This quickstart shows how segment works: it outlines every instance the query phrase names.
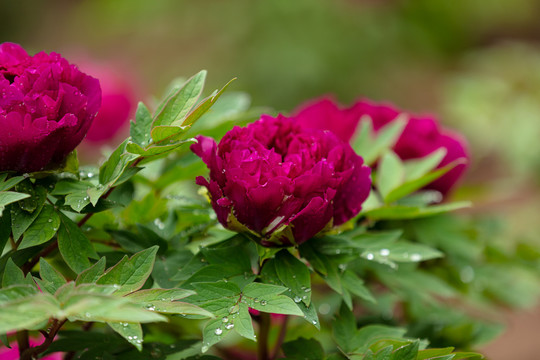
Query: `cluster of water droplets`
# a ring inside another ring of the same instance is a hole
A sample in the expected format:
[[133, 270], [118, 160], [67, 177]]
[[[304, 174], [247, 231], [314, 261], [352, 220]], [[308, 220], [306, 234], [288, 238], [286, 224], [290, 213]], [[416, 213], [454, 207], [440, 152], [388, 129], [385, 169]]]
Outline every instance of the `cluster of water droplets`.
[[132, 343], [138, 344], [142, 344], [143, 342], [143, 340], [137, 336], [135, 335], [133, 336], [127, 336], [127, 340]]

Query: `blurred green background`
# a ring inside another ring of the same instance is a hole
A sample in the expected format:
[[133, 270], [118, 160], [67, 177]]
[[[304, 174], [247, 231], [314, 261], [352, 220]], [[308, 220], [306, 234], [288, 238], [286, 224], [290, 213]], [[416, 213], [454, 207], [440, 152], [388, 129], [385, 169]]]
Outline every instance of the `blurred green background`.
[[363, 97], [392, 102], [401, 108], [416, 112], [437, 114], [444, 124], [463, 133], [469, 140], [473, 157], [466, 185], [457, 196], [472, 198], [476, 205], [472, 212], [479, 214], [496, 214], [506, 219], [498, 241], [512, 243], [511, 239], [528, 240], [538, 245], [540, 202], [540, 21], [540, 0], [198, 0], [164, 0], [154, 1], [132, 0], [0, 0], [2, 16], [0, 23], [0, 40], [20, 43], [31, 53], [42, 50], [60, 52], [69, 58], [70, 54], [81, 54], [97, 60], [119, 63], [133, 74], [145, 94], [161, 94], [171, 79], [192, 74], [203, 68], [209, 70], [209, 88], [217, 88], [233, 77], [239, 77], [231, 88], [249, 93], [255, 106], [268, 106], [287, 113], [307, 99], [331, 93], [345, 105]]

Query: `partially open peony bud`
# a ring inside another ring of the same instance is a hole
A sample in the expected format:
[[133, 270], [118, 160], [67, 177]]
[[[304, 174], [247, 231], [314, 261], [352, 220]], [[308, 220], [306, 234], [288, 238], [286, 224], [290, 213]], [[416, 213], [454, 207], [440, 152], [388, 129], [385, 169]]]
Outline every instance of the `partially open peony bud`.
[[196, 143], [190, 149], [204, 161], [210, 170], [210, 180], [198, 176], [197, 183], [207, 188], [219, 221], [229, 229], [253, 234], [265, 246], [288, 246], [303, 243], [323, 230], [342, 224], [358, 214], [369, 193], [371, 184], [370, 168], [364, 165], [362, 158], [354, 153], [349, 144], [342, 141], [330, 132], [301, 128], [295, 120], [280, 115], [276, 118], [264, 114], [261, 119], [243, 128], [235, 127], [225, 135], [218, 145], [210, 138], [199, 136]]
[[[348, 108], [342, 108], [335, 102], [327, 97], [303, 104], [296, 112], [295, 117], [301, 126], [307, 128], [313, 128], [332, 131], [344, 141], [351, 141], [359, 122], [367, 116], [371, 119], [375, 133], [383, 127], [394, 120], [403, 112], [389, 105], [378, 104], [365, 100], [359, 101]], [[424, 157], [440, 148], [445, 148], [448, 152], [437, 167], [442, 167], [460, 158], [469, 159], [466, 140], [458, 134], [441, 127], [435, 118], [427, 116], [421, 117], [409, 114], [406, 126], [393, 149], [400, 158], [404, 160]], [[429, 184], [425, 188], [439, 191], [443, 194], [447, 194], [466, 170], [467, 164], [460, 164], [440, 178]]]
[[30, 57], [21, 46], [13, 43], [1, 43], [0, 48], [0, 171], [33, 172], [56, 166], [82, 141], [99, 109], [101, 101], [101, 92], [98, 80], [83, 73], [75, 66], [70, 64], [57, 53], [46, 54], [42, 52]]

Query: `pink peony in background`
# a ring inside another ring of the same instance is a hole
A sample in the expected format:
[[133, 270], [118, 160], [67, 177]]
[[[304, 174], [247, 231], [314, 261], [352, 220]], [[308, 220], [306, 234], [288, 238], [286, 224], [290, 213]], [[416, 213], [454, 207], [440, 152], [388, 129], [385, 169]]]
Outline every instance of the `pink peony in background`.
[[[361, 100], [347, 108], [342, 108], [334, 101], [329, 98], [324, 98], [305, 103], [296, 111], [294, 116], [302, 127], [330, 130], [345, 141], [351, 142], [359, 122], [367, 116], [371, 119], [375, 132], [396, 119], [403, 112], [389, 105], [373, 103], [367, 100]], [[436, 119], [430, 116], [423, 116], [409, 115], [406, 126], [393, 148], [396, 153], [401, 159], [405, 160], [423, 157], [442, 147], [447, 149], [447, 154], [438, 166], [440, 168], [460, 158], [469, 159], [466, 140], [460, 135], [441, 127]], [[425, 188], [439, 191], [446, 195], [462, 176], [467, 168], [467, 164], [460, 164], [438, 179], [426, 186]]]
[[133, 118], [137, 107], [138, 92], [138, 86], [133, 76], [119, 65], [114, 63], [104, 63], [87, 60], [77, 61], [78, 66], [90, 75], [98, 79], [100, 83], [102, 92], [102, 105], [89, 130], [83, 143], [90, 145], [100, 145], [113, 139], [129, 126], [129, 120]]

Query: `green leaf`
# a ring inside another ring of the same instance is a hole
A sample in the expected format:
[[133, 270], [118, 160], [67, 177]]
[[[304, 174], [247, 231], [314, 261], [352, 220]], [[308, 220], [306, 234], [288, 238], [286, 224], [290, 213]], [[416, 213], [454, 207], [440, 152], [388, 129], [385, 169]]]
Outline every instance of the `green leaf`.
[[309, 307], [307, 307], [304, 302], [300, 302], [296, 304], [304, 314], [304, 320], [314, 326], [319, 330], [321, 325], [318, 316], [315, 306], [313, 302], [312, 301]]
[[213, 314], [195, 305], [183, 302], [178, 302], [177, 300], [194, 294], [194, 292], [192, 291], [180, 289], [149, 289], [135, 292], [126, 296], [127, 299], [149, 310], [161, 313], [192, 315], [199, 315], [207, 317], [213, 317]]
[[143, 335], [142, 328], [140, 323], [116, 322], [108, 322], [107, 324], [116, 332], [129, 342], [129, 343], [133, 345], [140, 351], [142, 351]]
[[25, 284], [35, 286], [35, 285], [30, 274], [25, 277], [23, 271], [13, 262], [12, 258], [8, 258], [4, 271], [2, 282], [2, 287], [8, 287], [14, 285], [21, 285]]
[[385, 339], [390, 339], [401, 338], [405, 335], [406, 331], [405, 329], [399, 328], [383, 325], [369, 325], [364, 327], [363, 327], [357, 331], [352, 340], [352, 345], [353, 347], [352, 352], [359, 353], [364, 353], [371, 345], [380, 340]]
[[51, 316], [55, 315], [58, 309], [58, 305], [52, 296], [48, 294], [41, 294], [37, 293], [32, 296], [9, 302], [3, 303], [0, 309], [0, 333], [5, 333], [19, 330], [32, 328], [47, 322]]
[[149, 145], [151, 137], [150, 136], [153, 119], [151, 114], [147, 107], [141, 102], [139, 102], [135, 118], [135, 122], [131, 121], [130, 126], [130, 134], [132, 141], [143, 148]]
[[151, 134], [152, 139], [154, 144], [159, 145], [167, 144], [171, 144], [175, 143], [180, 140], [182, 135], [189, 129], [189, 126], [170, 126], [160, 125], [162, 126], [157, 126], [152, 129]]
[[457, 352], [452, 360], [461, 360], [465, 359], [474, 360], [479, 360], [484, 359], [484, 356], [480, 354], [471, 352]]
[[40, 267], [40, 274], [41, 280], [39, 283], [41, 289], [45, 290], [51, 294], [54, 294], [62, 285], [66, 284], [66, 279], [55, 269], [43, 258], [41, 258], [39, 263]]
[[[451, 354], [455, 348], [451, 347], [446, 347], [448, 348], [434, 349], [428, 349], [420, 350], [417, 355], [416, 360], [428, 360], [433, 358], [437, 358], [442, 356]], [[454, 356], [456, 355], [452, 355], [452, 359]]]
[[55, 314], [57, 318], [66, 317], [71, 321], [79, 320], [84, 321], [109, 322], [133, 322], [131, 323], [141, 322], [145, 323], [150, 322], [168, 321], [165, 317], [152, 311], [147, 311], [132, 303], [125, 298], [111, 295], [94, 293], [87, 291], [81, 292], [75, 288], [72, 294], [67, 294], [66, 298], [59, 313]]
[[77, 273], [79, 273], [91, 266], [91, 264], [88, 258], [98, 259], [98, 256], [89, 240], [75, 223], [63, 214], [59, 213], [61, 224], [58, 233], [58, 248], [63, 258], [71, 269]]
[[339, 294], [343, 295], [343, 290], [339, 274], [338, 265], [328, 256], [320, 252], [310, 242], [306, 242], [300, 246], [300, 253], [321, 276], [331, 288]]
[[241, 289], [237, 285], [233, 283], [220, 281], [221, 282], [209, 283], [194, 283], [193, 285], [197, 293], [198, 294], [194, 296], [198, 299], [198, 303], [203, 303], [215, 300], [220, 300], [223, 298], [228, 298], [235, 299], [239, 297], [241, 293]]
[[364, 284], [363, 280], [360, 279], [356, 274], [351, 271], [346, 271], [342, 274], [341, 279], [342, 283], [345, 288], [352, 293], [357, 296], [364, 300], [374, 303], [377, 303], [373, 295], [369, 290]]
[[105, 257], [101, 257], [96, 263], [79, 274], [76, 279], [76, 285], [87, 283], [94, 283], [101, 277], [105, 270], [106, 262]]
[[354, 342], [357, 329], [356, 328], [356, 320], [353, 314], [349, 308], [342, 303], [339, 313], [335, 317], [331, 327], [333, 337], [339, 347], [343, 352], [347, 353], [351, 353], [353, 349], [358, 346]]
[[295, 340], [287, 342], [282, 345], [282, 349], [287, 358], [299, 360], [320, 360], [325, 358], [325, 353], [322, 346], [319, 342], [314, 339], [308, 339], [301, 337]]
[[212, 320], [207, 323], [206, 324], [203, 330], [203, 344], [201, 350], [202, 353], [204, 353], [213, 345], [221, 341], [231, 330], [226, 328], [223, 323], [221, 319], [215, 319], [217, 320]]
[[0, 216], [1, 216], [6, 205], [19, 201], [23, 199], [29, 198], [31, 196], [28, 194], [20, 193], [8, 191], [2, 191], [4, 192], [0, 192]]
[[51, 195], [65, 195], [76, 192], [81, 191], [86, 191], [88, 188], [93, 186], [92, 182], [82, 180], [78, 181], [71, 179], [62, 179], [56, 183]]
[[119, 287], [115, 295], [124, 295], [140, 289], [144, 284], [151, 273], [158, 248], [157, 245], [133, 255], [130, 259], [126, 256], [117, 264], [111, 268], [97, 280], [96, 284], [112, 284], [120, 286]]
[[4, 173], [0, 174], [0, 192], [2, 192], [10, 189], [22, 181], [27, 178], [24, 176], [18, 176], [12, 177], [6, 180], [8, 173]]
[[390, 205], [367, 211], [362, 214], [373, 220], [382, 220], [380, 219], [388, 220], [413, 219], [432, 216], [441, 214], [460, 209], [471, 207], [471, 203], [467, 201], [462, 201], [460, 202], [456, 202], [448, 203], [426, 207], [398, 205]]
[[38, 185], [35, 189], [35, 194], [33, 198], [32, 197], [33, 203], [32, 207], [36, 204], [36, 208], [30, 213], [24, 210], [19, 206], [16, 205], [11, 207], [12, 232], [14, 240], [18, 240], [38, 216], [46, 200], [46, 189]]
[[394, 243], [386, 245], [369, 247], [361, 254], [362, 257], [385, 264], [390, 264], [395, 261], [398, 262], [418, 262], [445, 256], [442, 252], [425, 245], [417, 243], [412, 243], [404, 241], [399, 241]]
[[246, 240], [246, 238], [242, 235], [236, 235], [229, 239], [216, 245], [202, 248], [201, 252], [205, 259], [210, 264], [221, 265], [228, 268], [233, 269], [238, 273], [242, 273], [247, 272], [252, 273], [251, 264], [251, 259], [256, 257], [256, 247], [254, 243]]
[[466, 163], [468, 161], [464, 158], [458, 159], [447, 165], [443, 167], [430, 172], [426, 174], [419, 178], [413, 179], [409, 181], [402, 183], [399, 187], [392, 189], [385, 197], [385, 202], [390, 203], [395, 201], [425, 186], [444, 175], [458, 165]]
[[422, 177], [429, 172], [437, 167], [445, 156], [446, 156], [447, 152], [446, 148], [443, 147], [436, 150], [430, 154], [426, 156], [421, 158], [408, 160], [404, 162], [405, 172], [406, 173], [405, 180], [408, 181], [418, 179]]
[[202, 70], [191, 78], [169, 98], [166, 100], [165, 104], [155, 117], [152, 127], [164, 125], [180, 125], [191, 109], [196, 103], [199, 97], [202, 92], [207, 72]]
[[6, 244], [9, 239], [11, 235], [11, 211], [7, 211], [4, 213], [2, 213], [0, 208], [0, 249], [4, 249]]
[[392, 355], [391, 360], [415, 360], [417, 356], [419, 348], [419, 341], [415, 341], [415, 342], [409, 344], [401, 347], [394, 351]]
[[[101, 189], [102, 193], [107, 192], [107, 187], [115, 183], [116, 180], [119, 179], [122, 174], [131, 161], [134, 160], [140, 156], [126, 152], [126, 147], [130, 139], [126, 139], [122, 144], [121, 143], [100, 168], [99, 179], [100, 184], [104, 185]], [[99, 197], [98, 195], [96, 199], [95, 191], [89, 191], [90, 199], [94, 207]]]
[[42, 244], [50, 240], [57, 232], [60, 226], [60, 218], [53, 206], [46, 204], [40, 212], [37, 218], [32, 223], [25, 232], [22, 240], [18, 248], [19, 250]]
[[67, 205], [77, 212], [79, 212], [90, 203], [90, 197], [88, 194], [88, 189], [78, 191], [68, 194], [65, 198], [65, 205]]
[[353, 144], [353, 148], [364, 160], [367, 165], [373, 164], [379, 157], [382, 154], [392, 147], [397, 141], [401, 135], [406, 125], [407, 121], [406, 116], [401, 113], [396, 119], [390, 122], [378, 131], [376, 137], [373, 133], [373, 127], [371, 119], [368, 117], [361, 119], [359, 129], [357, 132], [359, 136], [352, 137], [356, 139]]
[[[251, 316], [249, 312], [249, 307], [244, 303], [240, 303], [239, 308], [238, 315], [232, 314], [231, 317], [232, 317], [235, 331], [240, 335], [250, 340], [256, 341], [256, 339], [254, 331], [253, 324]], [[227, 328], [227, 324], [224, 326]]]
[[[388, 346], [384, 348], [383, 348], [377, 352], [374, 358], [372, 359], [377, 360], [391, 360], [392, 358], [392, 356], [393, 346]], [[368, 353], [372, 352], [370, 351], [372, 350], [368, 350]]]
[[[252, 308], [264, 312], [291, 315], [303, 316], [302, 312], [293, 300], [284, 295], [279, 295], [287, 290], [287, 288], [280, 286], [258, 283], [252, 283], [245, 286], [243, 290], [243, 299], [246, 300], [247, 305]], [[297, 301], [300, 302], [301, 298]]]
[[[282, 250], [275, 255], [275, 268], [278, 276], [282, 283], [291, 290], [294, 296], [295, 302], [303, 302], [309, 307], [311, 300], [311, 287], [310, 272], [306, 265], [296, 258], [287, 250]], [[298, 301], [295, 299], [301, 299]]]
[[0, 303], [12, 301], [35, 295], [39, 291], [34, 285], [24, 284], [22, 285], [13, 285], [0, 289]]
[[[25, 193], [30, 195], [30, 197], [22, 201], [18, 204], [21, 209], [29, 213], [33, 212], [41, 206], [38, 195], [38, 187], [35, 188], [33, 184], [30, 179], [26, 179], [22, 181], [15, 186], [16, 191], [20, 193]], [[40, 192], [43, 193], [43, 191]]]
[[377, 187], [385, 202], [388, 202], [387, 198], [391, 191], [399, 187], [403, 182], [405, 178], [405, 169], [401, 160], [394, 152], [388, 151], [382, 158], [378, 168], [376, 180], [377, 182]]
[[194, 139], [187, 139], [182, 141], [177, 141], [173, 144], [158, 146], [151, 146], [146, 149], [142, 149], [139, 145], [132, 143], [128, 143], [126, 147], [126, 151], [130, 152], [130, 153], [139, 155], [145, 157], [154, 157], [163, 156], [177, 149], [184, 144], [196, 142]]
[[213, 94], [205, 99], [187, 116], [185, 120], [182, 124], [182, 126], [186, 126], [191, 125], [194, 123], [211, 108], [220, 97], [227, 88], [236, 78], [233, 78], [220, 90], [216, 93]]

